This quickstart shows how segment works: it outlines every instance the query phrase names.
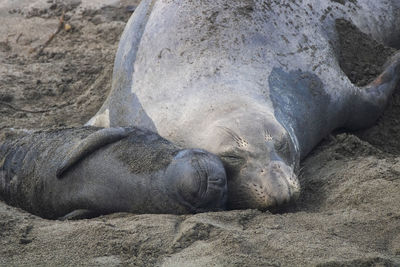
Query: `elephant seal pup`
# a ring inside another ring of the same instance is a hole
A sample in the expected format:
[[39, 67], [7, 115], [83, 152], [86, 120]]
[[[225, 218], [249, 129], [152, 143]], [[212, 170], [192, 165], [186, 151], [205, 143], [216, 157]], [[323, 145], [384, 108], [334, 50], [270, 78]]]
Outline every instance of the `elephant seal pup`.
[[103, 106], [87, 124], [106, 127], [135, 125], [156, 131], [165, 138], [186, 147], [200, 147], [221, 157], [226, 168], [228, 180], [228, 204], [230, 208], [252, 208], [265, 209], [281, 205], [298, 196], [300, 188], [296, 175], [300, 159], [304, 158], [323, 138], [336, 128], [358, 129], [371, 125], [382, 112], [390, 95], [399, 83], [400, 71], [400, 55], [395, 56], [388, 62], [381, 75], [365, 87], [359, 87], [352, 83], [342, 70], [339, 63], [340, 42], [335, 25], [338, 19], [345, 19], [376, 40], [388, 45], [400, 47], [400, 2], [396, 0], [379, 1], [373, 0], [341, 1], [324, 0], [320, 1], [306, 0], [299, 1], [245, 0], [166, 1], [156, 0], [143, 0], [128, 23], [122, 36], [115, 61], [112, 90]]
[[17, 206], [41, 217], [53, 219], [68, 215], [64, 218], [88, 217], [95, 215], [117, 212], [148, 213], [165, 213], [180, 214], [223, 209], [226, 201], [227, 189], [225, 170], [219, 158], [212, 154], [200, 149], [180, 149], [151, 131], [134, 128], [115, 128], [101, 129], [94, 127], [77, 128], [36, 132], [6, 142], [0, 145], [0, 198], [10, 205]]

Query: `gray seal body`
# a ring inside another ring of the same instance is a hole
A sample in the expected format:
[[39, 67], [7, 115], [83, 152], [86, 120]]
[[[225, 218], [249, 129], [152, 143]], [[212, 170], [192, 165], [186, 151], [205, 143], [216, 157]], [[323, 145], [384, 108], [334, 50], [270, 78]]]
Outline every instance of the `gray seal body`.
[[153, 130], [172, 142], [188, 147], [199, 147], [216, 154], [222, 158], [228, 175], [228, 203], [231, 208], [254, 208], [265, 209], [283, 204], [298, 196], [300, 188], [296, 174], [300, 159], [304, 158], [324, 137], [337, 128], [359, 129], [371, 125], [382, 112], [389, 97], [399, 82], [400, 72], [400, 55], [395, 55], [386, 66], [382, 74], [366, 87], [359, 87], [352, 83], [342, 70], [338, 61], [340, 48], [335, 24], [337, 19], [345, 19], [376, 40], [389, 45], [400, 46], [400, 4], [398, 0], [319, 1], [305, 0], [301, 1], [243, 0], [177, 1], [143, 0], [129, 21], [122, 36], [115, 61], [112, 90], [103, 106], [87, 124], [106, 127], [134, 125]]
[[227, 189], [225, 171], [221, 162], [216, 156], [201, 149], [181, 149], [151, 131], [134, 128], [113, 128], [101, 129], [94, 127], [84, 127], [31, 133], [8, 141], [0, 145], [0, 198], [10, 205], [17, 206], [39, 216], [53, 219], [81, 212], [97, 215], [115, 212], [150, 213], [165, 213], [180, 214], [223, 209], [226, 201]]

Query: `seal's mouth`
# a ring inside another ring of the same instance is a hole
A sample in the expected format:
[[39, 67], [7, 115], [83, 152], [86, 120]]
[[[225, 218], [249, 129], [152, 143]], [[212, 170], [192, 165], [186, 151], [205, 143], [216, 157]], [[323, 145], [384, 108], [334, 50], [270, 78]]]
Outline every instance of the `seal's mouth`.
[[300, 193], [300, 188], [298, 180], [292, 169], [285, 164], [279, 161], [273, 161], [264, 169], [250, 169], [244, 169], [238, 174], [241, 176], [229, 181], [229, 189], [228, 204], [230, 209], [255, 208], [263, 211], [268, 210], [275, 210], [297, 199]]

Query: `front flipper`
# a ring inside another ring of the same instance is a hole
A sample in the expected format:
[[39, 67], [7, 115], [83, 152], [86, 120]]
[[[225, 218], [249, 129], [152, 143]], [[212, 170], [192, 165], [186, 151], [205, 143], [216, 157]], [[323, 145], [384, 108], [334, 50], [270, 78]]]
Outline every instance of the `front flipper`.
[[79, 209], [71, 212], [62, 217], [61, 217], [57, 219], [62, 221], [69, 220], [76, 220], [85, 219], [89, 219], [100, 216], [101, 215], [100, 213], [89, 210], [83, 209]]
[[78, 162], [84, 158], [98, 149], [106, 145], [120, 140], [124, 138], [129, 134], [129, 130], [124, 128], [107, 128], [94, 132], [96, 133], [91, 134], [80, 142], [73, 148], [67, 154], [62, 162], [58, 167], [56, 171], [56, 175], [58, 178], [62, 178], [62, 175]]
[[112, 83], [112, 89], [109, 95], [103, 105], [94, 117], [93, 117], [84, 125], [101, 127], [120, 126], [134, 125], [141, 126], [154, 130], [156, 129], [151, 120], [144, 111], [137, 97], [132, 91], [132, 79], [134, 71], [134, 67], [141, 40], [154, 5], [157, 0], [142, 0], [137, 8], [128, 22], [120, 39], [117, 53], [115, 58]]

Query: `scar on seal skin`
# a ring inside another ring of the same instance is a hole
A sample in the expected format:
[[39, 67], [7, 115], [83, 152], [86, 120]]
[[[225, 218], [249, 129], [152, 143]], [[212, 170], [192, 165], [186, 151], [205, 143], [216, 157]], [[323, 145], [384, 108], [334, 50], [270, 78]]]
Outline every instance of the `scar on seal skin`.
[[44, 218], [56, 219], [62, 217], [66, 219], [86, 218], [102, 214], [117, 212], [148, 213], [164, 213], [181, 214], [224, 209], [227, 195], [227, 186], [225, 170], [218, 157], [201, 149], [181, 149], [153, 132], [132, 127], [122, 128], [109, 128], [84, 127], [28, 133], [0, 144], [0, 199], [11, 205], [19, 207]]

